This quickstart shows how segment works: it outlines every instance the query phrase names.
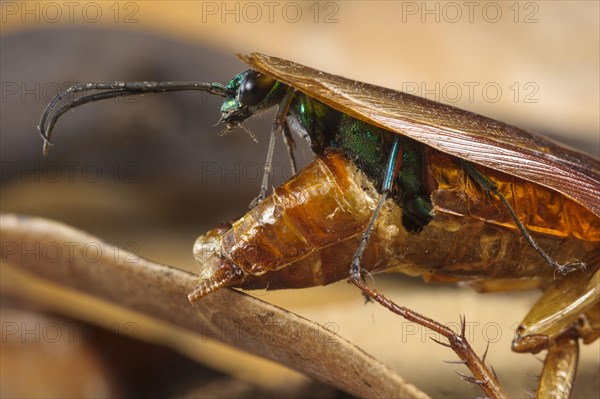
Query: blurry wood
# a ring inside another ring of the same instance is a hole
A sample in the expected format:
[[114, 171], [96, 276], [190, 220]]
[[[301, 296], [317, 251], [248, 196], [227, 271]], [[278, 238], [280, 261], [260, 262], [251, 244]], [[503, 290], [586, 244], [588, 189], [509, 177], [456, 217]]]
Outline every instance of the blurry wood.
[[154, 343], [141, 340], [137, 329], [142, 325], [132, 321], [116, 322], [105, 328], [96, 319], [91, 323], [75, 318], [56, 316], [49, 303], [41, 300], [44, 295], [40, 293], [37, 304], [32, 300], [26, 301], [7, 294], [4, 289], [0, 311], [2, 324], [2, 351], [0, 355], [4, 367], [0, 368], [0, 391], [2, 397], [19, 398], [73, 397], [90, 398], [147, 397], [232, 398], [257, 397], [269, 398], [286, 397], [291, 399], [305, 397], [334, 398], [340, 391], [306, 378], [301, 383], [289, 384], [283, 388], [274, 384], [270, 386], [262, 384], [260, 380], [244, 381], [233, 375], [228, 375], [194, 361], [185, 351], [181, 353], [160, 343]]
[[304, 398], [323, 399], [333, 399], [338, 398], [339, 392], [322, 384], [308, 383], [300, 387], [289, 387], [290, 389], [285, 392], [274, 392], [266, 389], [262, 389], [252, 384], [232, 378], [220, 378], [206, 383], [200, 384], [189, 381], [190, 384], [175, 392], [175, 397], [182, 399], [199, 399], [203, 398], [212, 399], [228, 399], [232, 398], [241, 399], [250, 399], [254, 398], [273, 399], [284, 397], [287, 399], [300, 399]]
[[0, 375], [0, 396], [4, 398], [42, 398], [59, 397], [98, 398], [119, 397], [122, 393], [117, 385], [112, 371], [101, 361], [94, 347], [82, 334], [82, 330], [74, 322], [57, 317], [47, 316], [34, 312], [4, 306], [4, 301], [1, 310], [2, 332], [2, 343]]
[[[196, 282], [195, 275], [170, 267], [149, 262], [123, 250], [117, 251], [96, 238], [61, 224], [41, 219], [6, 214], [1, 217], [3, 257], [3, 269], [9, 264], [58, 283], [168, 322], [174, 325], [219, 339], [229, 344], [274, 360], [296, 369], [316, 379], [360, 397], [411, 397], [426, 398], [427, 396], [361, 350], [318, 324], [239, 292], [230, 290], [221, 290], [203, 299], [192, 308], [186, 297]], [[22, 248], [43, 248], [67, 243], [75, 249], [70, 255], [64, 254], [50, 261], [44, 257], [33, 259], [23, 255]], [[82, 250], [87, 245], [97, 248], [98, 256], [91, 263]], [[239, 339], [239, 335], [228, 333], [239, 329], [247, 339]]]

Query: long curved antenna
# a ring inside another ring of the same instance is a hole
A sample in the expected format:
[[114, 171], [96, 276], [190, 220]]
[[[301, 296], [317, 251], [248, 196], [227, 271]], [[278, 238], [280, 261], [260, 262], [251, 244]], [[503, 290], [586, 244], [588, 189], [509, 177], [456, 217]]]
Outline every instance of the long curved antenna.
[[[176, 81], [154, 82], [143, 81], [139, 82], [109, 82], [97, 83], [93, 82], [75, 85], [70, 87], [59, 93], [49, 102], [42, 115], [37, 129], [44, 140], [43, 153], [47, 156], [48, 148], [52, 144], [50, 140], [53, 129], [58, 119], [67, 111], [78, 106], [91, 102], [118, 97], [122, 97], [152, 93], [157, 93], [192, 90], [204, 91], [214, 95], [227, 96], [227, 91], [225, 86], [219, 83], [212, 83], [192, 81]], [[100, 93], [89, 94], [73, 100], [71, 100], [59, 108], [55, 110], [58, 103], [64, 98], [76, 93], [85, 92], [83, 91], [96, 90]]]

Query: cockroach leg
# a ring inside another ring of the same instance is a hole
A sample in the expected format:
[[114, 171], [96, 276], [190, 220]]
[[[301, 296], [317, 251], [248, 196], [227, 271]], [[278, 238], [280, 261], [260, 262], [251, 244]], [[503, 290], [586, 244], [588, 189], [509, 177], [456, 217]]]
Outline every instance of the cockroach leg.
[[363, 293], [389, 310], [403, 317], [408, 320], [430, 329], [438, 333], [448, 339], [449, 345], [452, 349], [470, 370], [473, 374], [472, 378], [468, 376], [463, 376], [464, 379], [478, 384], [490, 398], [506, 398], [506, 395], [494, 375], [477, 355], [468, 342], [465, 336], [465, 324], [464, 319], [461, 319], [461, 333], [457, 334], [448, 327], [409, 309], [398, 305], [367, 285], [365, 281], [361, 279], [355, 279], [351, 277], [348, 281], [360, 289]]
[[540, 377], [537, 392], [537, 398], [553, 397], [570, 398], [576, 374], [579, 355], [579, 348], [578, 337], [574, 331], [568, 331], [557, 338], [548, 351]]

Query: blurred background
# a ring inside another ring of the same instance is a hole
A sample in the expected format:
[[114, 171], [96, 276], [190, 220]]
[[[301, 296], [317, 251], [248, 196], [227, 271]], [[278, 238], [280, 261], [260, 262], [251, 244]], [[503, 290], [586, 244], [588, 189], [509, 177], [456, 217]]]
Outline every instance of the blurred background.
[[[46, 217], [72, 225], [152, 260], [196, 272], [190, 248], [196, 237], [224, 221], [243, 216], [259, 188], [272, 112], [256, 117], [246, 125], [259, 139], [256, 145], [242, 129], [219, 137], [219, 99], [195, 92], [153, 95], [89, 104], [68, 113], [58, 122], [49, 156], [42, 157], [42, 142], [36, 129], [42, 111], [52, 96], [76, 82], [127, 80], [195, 80], [225, 82], [246, 68], [234, 55], [257, 51], [291, 60], [328, 72], [420, 95], [533, 130], [598, 156], [600, 151], [599, 84], [600, 36], [599, 3], [586, 1], [443, 2], [381, 1], [214, 2], [210, 1], [71, 2], [3, 1], [0, 43], [1, 94], [0, 127], [2, 170], [1, 211]], [[341, 393], [315, 383], [284, 367], [181, 332], [2, 267], [2, 360], [0, 389], [3, 397], [130, 396], [252, 397], [258, 395], [344, 397]], [[434, 397], [478, 396], [480, 391], [459, 380], [453, 371], [461, 368], [440, 362], [454, 355], [429, 341], [406, 323], [374, 305], [365, 305], [357, 291], [342, 282], [325, 288], [251, 294], [329, 326]], [[474, 323], [471, 339], [481, 352], [491, 340], [488, 358], [512, 397], [525, 397], [542, 365], [533, 356], [510, 353], [513, 330], [539, 294], [524, 293], [480, 295], [451, 285], [430, 285], [400, 276], [379, 276], [376, 285], [400, 303], [444, 322], [457, 322], [459, 313]], [[7, 335], [4, 326], [35, 329], [50, 323], [73, 323], [100, 338], [123, 332], [127, 339], [82, 339], [51, 344], [22, 333]], [[583, 350], [575, 397], [595, 397], [599, 389], [600, 347], [597, 342]], [[282, 145], [278, 146], [274, 186], [290, 177]], [[297, 155], [303, 164], [312, 156], [304, 144], [298, 142]]]

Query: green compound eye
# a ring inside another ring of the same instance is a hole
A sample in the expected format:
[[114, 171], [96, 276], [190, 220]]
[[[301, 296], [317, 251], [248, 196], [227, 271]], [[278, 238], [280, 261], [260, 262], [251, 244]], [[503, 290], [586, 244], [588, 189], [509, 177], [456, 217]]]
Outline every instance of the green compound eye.
[[253, 106], [258, 104], [266, 98], [276, 82], [275, 80], [267, 76], [251, 70], [247, 75], [242, 82], [240, 86], [238, 97], [240, 104], [247, 106]]

